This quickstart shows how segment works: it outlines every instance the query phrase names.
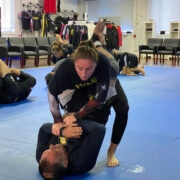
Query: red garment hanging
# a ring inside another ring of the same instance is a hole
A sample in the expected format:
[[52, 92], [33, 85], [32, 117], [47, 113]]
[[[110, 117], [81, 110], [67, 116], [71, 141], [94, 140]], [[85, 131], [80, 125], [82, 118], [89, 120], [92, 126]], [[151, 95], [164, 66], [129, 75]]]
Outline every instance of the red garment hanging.
[[56, 0], [44, 0], [44, 13], [56, 14], [57, 11], [56, 6]]
[[116, 26], [118, 34], [118, 43], [119, 47], [122, 46], [122, 34], [121, 27], [120, 26]]
[[107, 24], [106, 27], [108, 28], [112, 28], [113, 26], [113, 24]]

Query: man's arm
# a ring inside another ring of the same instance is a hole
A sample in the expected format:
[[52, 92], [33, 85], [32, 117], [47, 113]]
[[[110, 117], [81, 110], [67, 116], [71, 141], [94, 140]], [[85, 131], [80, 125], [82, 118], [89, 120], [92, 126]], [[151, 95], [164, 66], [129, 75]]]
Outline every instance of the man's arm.
[[36, 158], [37, 162], [39, 162], [43, 152], [48, 149], [48, 145], [50, 138], [51, 140], [52, 134], [52, 125], [54, 124], [50, 123], [45, 123], [47, 124], [43, 124], [39, 130], [37, 143], [36, 154]]
[[82, 127], [84, 135], [82, 135], [82, 141], [80, 145], [74, 149], [69, 157], [69, 162], [70, 166], [69, 170], [71, 174], [79, 174], [84, 173], [92, 169], [95, 165], [104, 137], [105, 133], [106, 130], [104, 125], [93, 121], [87, 120], [82, 119], [77, 122], [78, 125]]
[[44, 123], [39, 130], [37, 143], [36, 154], [36, 159], [38, 163], [41, 157], [43, 152], [48, 149], [50, 144], [54, 144], [54, 145], [59, 143], [57, 138], [60, 134], [60, 131], [62, 127], [65, 127], [62, 134], [63, 134], [63, 137], [70, 138], [79, 138], [82, 134], [82, 128], [80, 127], [76, 124], [72, 124], [71, 126], [67, 127], [66, 128], [64, 123], [55, 123], [57, 124], [49, 123]]
[[54, 123], [63, 122], [62, 116], [59, 109], [59, 103], [57, 99], [57, 98], [54, 97], [50, 92], [49, 90], [48, 93], [48, 97], [50, 109], [52, 115], [54, 120]]

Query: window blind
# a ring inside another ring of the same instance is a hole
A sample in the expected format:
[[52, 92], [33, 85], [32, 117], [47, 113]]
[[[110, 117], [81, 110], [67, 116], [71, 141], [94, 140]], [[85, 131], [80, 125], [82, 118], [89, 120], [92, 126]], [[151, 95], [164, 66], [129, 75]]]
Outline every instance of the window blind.
[[0, 0], [1, 14], [1, 28], [2, 32], [14, 32], [15, 21], [14, 17], [15, 19], [14, 14], [14, 0]]

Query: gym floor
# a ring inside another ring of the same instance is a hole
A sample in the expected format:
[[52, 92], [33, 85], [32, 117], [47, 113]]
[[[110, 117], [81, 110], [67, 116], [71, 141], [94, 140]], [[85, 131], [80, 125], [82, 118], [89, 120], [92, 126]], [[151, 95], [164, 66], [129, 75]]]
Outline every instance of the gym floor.
[[[130, 107], [128, 123], [125, 133], [116, 153], [117, 158], [120, 160], [120, 165], [113, 168], [106, 167], [106, 153], [110, 142], [112, 126], [115, 114], [112, 109], [107, 126], [107, 132], [95, 167], [89, 172], [80, 176], [73, 176], [65, 177], [64, 180], [70, 180], [74, 179], [81, 180], [97, 180], [101, 179], [106, 180], [112, 179], [113, 180], [180, 180], [180, 168], [179, 164], [180, 160], [180, 97], [180, 70], [178, 67], [164, 66], [151, 66], [150, 63], [145, 68], [146, 76], [128, 76], [120, 75], [118, 76], [128, 98]], [[49, 110], [47, 95], [47, 89], [44, 78], [47, 73], [51, 71], [53, 67], [42, 67], [29, 69], [29, 67], [23, 71], [31, 74], [36, 77], [37, 83], [29, 97], [24, 101], [7, 105], [0, 105], [0, 142], [1, 146], [0, 151], [0, 179], [9, 180], [41, 180], [38, 170], [38, 166], [35, 157], [36, 144], [39, 127], [45, 122], [52, 122], [52, 117]]]

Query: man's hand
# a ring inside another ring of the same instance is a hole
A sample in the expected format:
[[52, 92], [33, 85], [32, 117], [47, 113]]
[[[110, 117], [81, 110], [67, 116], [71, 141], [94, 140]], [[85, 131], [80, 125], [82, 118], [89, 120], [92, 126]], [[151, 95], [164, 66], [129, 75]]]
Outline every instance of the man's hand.
[[80, 136], [81, 136], [83, 131], [81, 127], [80, 128], [77, 124], [73, 124], [67, 127], [62, 131], [62, 135], [67, 138], [80, 138]]
[[62, 127], [66, 127], [64, 123], [58, 122], [60, 123], [57, 123], [53, 124], [52, 129], [52, 134], [56, 136], [59, 136], [60, 130]]
[[67, 126], [71, 125], [75, 122], [77, 121], [73, 114], [65, 116], [65, 119], [64, 117], [63, 121]]

